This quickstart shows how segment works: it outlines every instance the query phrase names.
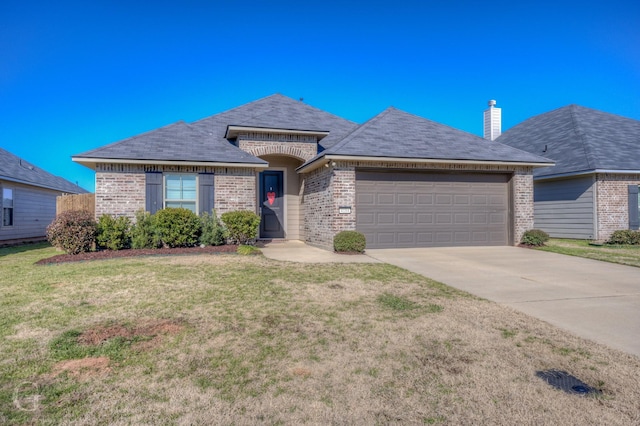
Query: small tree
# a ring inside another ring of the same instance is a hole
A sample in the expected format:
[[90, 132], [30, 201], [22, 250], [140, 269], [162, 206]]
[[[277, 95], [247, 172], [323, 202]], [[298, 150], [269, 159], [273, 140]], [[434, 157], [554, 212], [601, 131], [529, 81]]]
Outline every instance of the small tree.
[[95, 242], [97, 229], [97, 225], [92, 214], [87, 211], [67, 211], [58, 215], [46, 229], [46, 235], [48, 240], [52, 245], [65, 251], [66, 253], [75, 255], [81, 253], [91, 251]]
[[211, 214], [205, 212], [200, 216], [202, 231], [200, 238], [200, 243], [206, 245], [216, 246], [225, 244], [226, 235], [226, 231], [217, 216], [214, 209]]
[[239, 244], [251, 244], [255, 242], [258, 234], [258, 229], [260, 222], [260, 217], [254, 213], [249, 211], [233, 211], [231, 212], [227, 212], [221, 215], [221, 219], [224, 223], [227, 229], [229, 239], [233, 242]]
[[161, 245], [161, 240], [156, 230], [154, 218], [150, 213], [140, 209], [136, 214], [136, 223], [132, 227], [130, 232], [131, 236], [131, 244], [133, 249], [154, 248], [159, 248]]

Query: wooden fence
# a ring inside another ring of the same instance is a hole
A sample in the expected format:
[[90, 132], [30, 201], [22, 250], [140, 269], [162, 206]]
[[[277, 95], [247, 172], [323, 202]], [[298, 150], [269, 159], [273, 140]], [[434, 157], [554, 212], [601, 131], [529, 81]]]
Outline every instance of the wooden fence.
[[66, 195], [58, 196], [56, 200], [56, 215], [67, 211], [84, 210], [89, 212], [95, 215], [95, 194], [91, 193], [86, 194]]

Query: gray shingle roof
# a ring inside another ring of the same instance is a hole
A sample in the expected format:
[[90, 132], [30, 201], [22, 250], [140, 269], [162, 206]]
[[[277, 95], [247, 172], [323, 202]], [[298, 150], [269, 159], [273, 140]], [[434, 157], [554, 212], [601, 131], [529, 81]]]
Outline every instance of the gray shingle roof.
[[93, 150], [74, 156], [79, 159], [92, 158], [131, 160], [168, 161], [188, 161], [234, 163], [245, 163], [266, 164], [266, 162], [241, 150], [227, 141], [213, 136], [187, 123], [182, 121]]
[[29, 163], [17, 156], [1, 148], [0, 149], [0, 179], [10, 180], [59, 191], [67, 193], [86, 193], [87, 191], [75, 184], [61, 177], [52, 174], [36, 166]]
[[287, 97], [276, 94], [200, 120], [190, 124], [183, 121], [74, 156], [80, 160], [87, 158], [162, 161], [187, 161], [262, 164], [268, 163], [243, 151], [224, 138], [229, 125], [275, 128], [294, 130], [313, 130], [328, 131], [329, 135], [322, 139], [320, 148], [332, 145], [347, 133], [358, 126], [354, 123]]
[[543, 163], [552, 163], [551, 160], [467, 133], [439, 123], [392, 108], [384, 111], [361, 126], [344, 138], [341, 142], [326, 150], [323, 154], [421, 159], [464, 160], [508, 162]]
[[536, 170], [533, 176], [540, 177], [600, 170], [633, 171], [640, 171], [640, 121], [576, 105], [569, 105], [531, 118], [513, 127], [501, 135], [497, 140], [508, 145], [550, 158], [556, 161], [556, 166]]

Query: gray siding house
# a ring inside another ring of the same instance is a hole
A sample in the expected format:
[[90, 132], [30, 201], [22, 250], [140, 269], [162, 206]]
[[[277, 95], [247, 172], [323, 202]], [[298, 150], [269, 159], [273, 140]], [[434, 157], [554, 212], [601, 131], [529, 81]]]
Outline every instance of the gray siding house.
[[152, 212], [165, 207], [181, 206], [199, 213], [215, 209], [218, 214], [239, 209], [253, 211], [261, 216], [260, 238], [301, 240], [331, 250], [335, 234], [343, 230], [357, 230], [366, 234], [368, 248], [449, 246], [458, 245], [508, 245], [517, 243], [524, 231], [533, 227], [533, 169], [553, 164], [551, 160], [496, 142], [489, 141], [429, 120], [391, 108], [360, 125], [282, 95], [273, 95], [192, 123], [179, 122], [150, 132], [73, 156], [75, 161], [96, 171], [96, 215], [109, 214], [133, 216], [139, 208]]
[[638, 187], [640, 183], [640, 121], [635, 120], [575, 105], [570, 105], [531, 118], [503, 133], [496, 141], [524, 150], [547, 157], [555, 161], [555, 166], [536, 169], [534, 173], [534, 227], [544, 230], [554, 237], [582, 239], [606, 240], [614, 230], [629, 229], [639, 229], [639, 216]]
[[87, 193], [84, 189], [60, 177], [53, 175], [38, 167], [33, 165], [5, 150], [0, 147], [0, 193], [2, 197], [0, 201], [0, 209], [2, 213], [2, 219], [0, 223], [0, 244], [4, 245], [24, 241], [44, 239], [46, 228], [56, 216], [56, 199], [58, 195], [69, 194]]

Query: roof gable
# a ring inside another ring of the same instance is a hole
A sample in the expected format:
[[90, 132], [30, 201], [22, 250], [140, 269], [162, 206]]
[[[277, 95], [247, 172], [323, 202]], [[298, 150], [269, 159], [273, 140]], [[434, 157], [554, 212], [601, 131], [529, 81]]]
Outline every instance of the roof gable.
[[536, 177], [585, 172], [592, 172], [596, 170], [623, 171], [640, 171], [640, 121], [576, 105], [569, 105], [531, 118], [515, 126], [502, 134], [496, 141], [551, 158], [556, 162], [555, 166], [534, 171]]
[[404, 158], [417, 159], [485, 161], [510, 162], [551, 163], [548, 159], [495, 142], [487, 140], [463, 131], [393, 108], [389, 108], [364, 124], [348, 135], [339, 143], [325, 151], [325, 154], [356, 156]]
[[1, 148], [0, 149], [0, 179], [18, 182], [63, 192], [76, 194], [79, 193], [86, 193], [87, 191], [75, 184], [61, 177], [52, 174], [38, 167], [27, 162], [21, 158]]

